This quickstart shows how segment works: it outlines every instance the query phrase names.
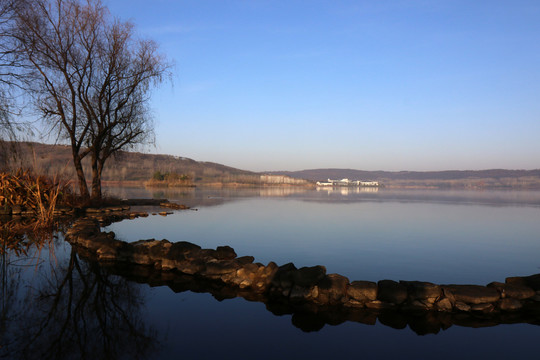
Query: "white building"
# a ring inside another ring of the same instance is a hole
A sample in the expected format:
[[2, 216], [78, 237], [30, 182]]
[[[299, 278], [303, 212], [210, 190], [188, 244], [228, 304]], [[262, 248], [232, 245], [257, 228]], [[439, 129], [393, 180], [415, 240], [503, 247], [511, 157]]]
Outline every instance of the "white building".
[[334, 180], [330, 179], [329, 178], [327, 182], [317, 182], [318, 187], [319, 186], [334, 186], [332, 187], [345, 186], [378, 187], [379, 183], [376, 181], [366, 181], [356, 180], [352, 181], [346, 178], [343, 179], [339, 180]]

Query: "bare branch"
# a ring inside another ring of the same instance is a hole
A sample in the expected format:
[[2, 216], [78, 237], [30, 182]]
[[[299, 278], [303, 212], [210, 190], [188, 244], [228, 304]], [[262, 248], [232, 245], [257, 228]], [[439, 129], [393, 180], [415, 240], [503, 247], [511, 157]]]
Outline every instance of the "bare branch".
[[99, 0], [88, 0], [82, 3], [78, 0], [19, 0], [17, 8], [13, 11], [15, 24], [10, 34], [16, 45], [19, 61], [32, 70], [32, 81], [27, 83], [25, 89], [31, 93], [44, 121], [49, 125], [49, 129], [56, 130], [59, 138], [65, 138], [71, 144], [74, 164], [78, 175], [80, 192], [83, 196], [90, 195], [80, 160], [90, 154], [92, 169], [92, 197], [101, 198], [101, 172], [107, 159], [120, 150], [153, 140], [152, 123], [148, 108], [150, 90], [161, 82], [171, 69], [153, 41], [135, 39], [133, 24], [110, 19], [108, 11]]

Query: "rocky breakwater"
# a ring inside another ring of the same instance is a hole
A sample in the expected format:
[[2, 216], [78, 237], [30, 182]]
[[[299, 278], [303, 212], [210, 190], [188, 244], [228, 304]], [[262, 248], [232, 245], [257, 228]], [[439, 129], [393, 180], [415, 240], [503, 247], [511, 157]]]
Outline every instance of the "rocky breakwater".
[[[170, 242], [166, 240], [145, 240], [129, 243], [115, 239], [115, 233], [100, 232], [99, 222], [95, 219], [89, 218], [76, 221], [67, 233], [66, 239], [82, 254], [103, 264], [128, 265], [151, 270], [151, 274], [159, 273], [160, 281], [170, 282], [177, 276], [203, 282], [214, 291], [229, 293], [234, 292], [248, 299], [265, 302], [272, 312], [279, 312], [282, 305], [286, 308], [285, 312], [335, 313], [360, 314], [375, 314], [384, 323], [384, 314], [393, 314], [390, 324], [394, 324], [397, 314], [429, 314], [440, 327], [456, 322], [466, 326], [485, 326], [500, 323], [526, 322], [540, 325], [540, 274], [523, 277], [508, 277], [504, 283], [492, 282], [486, 286], [472, 285], [439, 285], [427, 282], [382, 280], [377, 282], [363, 281], [351, 281], [340, 274], [327, 274], [324, 266], [318, 266], [298, 268], [291, 263], [280, 266], [272, 262], [266, 265], [255, 263], [252, 256], [238, 256], [230, 246], [221, 246], [214, 249], [203, 249], [199, 246], [188, 242]], [[477, 319], [473, 323], [471, 317]]]

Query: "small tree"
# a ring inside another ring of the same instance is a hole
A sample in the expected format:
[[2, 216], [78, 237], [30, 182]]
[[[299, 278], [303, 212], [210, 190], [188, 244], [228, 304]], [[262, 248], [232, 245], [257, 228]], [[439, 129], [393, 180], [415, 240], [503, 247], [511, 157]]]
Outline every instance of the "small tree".
[[165, 177], [164, 174], [163, 174], [158, 170], [156, 171], [155, 171], [153, 175], [153, 179], [159, 181], [163, 181]]
[[35, 78], [28, 90], [33, 94], [36, 106], [52, 132], [56, 133], [59, 140], [67, 140], [71, 146], [74, 166], [77, 174], [81, 196], [86, 198], [90, 196], [82, 164], [83, 158], [90, 154], [92, 173], [92, 198], [101, 199], [101, 174], [106, 161], [118, 151], [153, 140], [153, 128], [148, 109], [149, 95], [152, 87], [162, 82], [170, 67], [159, 53], [153, 41], [134, 39], [133, 24], [110, 19], [108, 11], [99, 0], [88, 0], [84, 5], [77, 0], [19, 0], [25, 4], [16, 10], [16, 25], [12, 33], [22, 51], [24, 61], [35, 69]]

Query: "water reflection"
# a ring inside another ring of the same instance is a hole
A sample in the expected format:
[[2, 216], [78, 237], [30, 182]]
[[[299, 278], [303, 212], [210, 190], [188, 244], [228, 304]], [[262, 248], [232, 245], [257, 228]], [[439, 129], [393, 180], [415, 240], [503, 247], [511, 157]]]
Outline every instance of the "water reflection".
[[319, 187], [315, 189], [298, 187], [226, 188], [176, 188], [155, 190], [142, 188], [128, 188], [110, 187], [105, 190], [108, 194], [125, 198], [166, 198], [172, 201], [178, 201], [192, 207], [220, 205], [224, 203], [249, 198], [273, 197], [278, 198], [291, 198], [302, 201], [310, 201], [330, 203], [335, 202], [388, 202], [450, 204], [469, 205], [502, 206], [525, 206], [540, 207], [540, 191], [528, 190], [455, 190], [421, 189], [397, 189], [361, 187], [343, 187], [339, 188]]
[[[536, 354], [535, 340], [540, 335], [539, 326], [540, 311], [531, 308], [524, 314], [505, 314], [498, 317], [487, 317], [483, 315], [423, 313], [406, 315], [392, 311], [313, 309], [280, 303], [249, 303], [241, 299], [218, 302], [238, 297], [253, 301], [262, 301], [253, 295], [191, 277], [159, 272], [147, 267], [113, 266], [93, 262], [74, 252], [61, 236], [32, 237], [13, 230], [18, 224], [6, 225], [10, 221], [0, 222], [2, 237], [0, 263], [0, 358], [153, 358], [160, 351], [165, 333], [170, 338], [164, 346], [171, 349], [171, 357], [185, 354], [200, 358], [202, 353], [225, 357], [238, 357], [238, 350], [265, 358], [283, 357], [283, 353], [296, 354], [295, 358], [358, 356], [358, 345], [362, 346], [362, 354], [380, 359], [393, 348], [393, 358], [407, 357], [407, 349], [414, 348], [419, 354], [436, 353], [442, 358], [465, 358], [471, 354], [490, 351], [497, 357], [507, 354], [515, 357]], [[516, 203], [535, 206], [539, 203], [537, 193], [500, 193], [500, 201], [489, 200], [486, 194], [477, 194], [475, 200], [466, 199], [463, 192], [449, 193], [430, 192], [418, 194], [419, 200], [415, 200], [414, 193], [382, 190], [377, 194], [350, 194], [305, 192], [291, 193], [266, 189], [226, 190], [213, 189], [204, 191], [194, 190], [174, 195], [219, 210], [217, 205], [254, 196], [289, 196], [301, 200], [301, 206], [275, 199], [275, 212], [267, 213], [268, 202], [257, 208], [248, 200], [243, 208], [233, 208], [216, 214], [215, 218], [201, 218], [201, 227], [192, 236], [182, 235], [183, 239], [201, 243], [201, 229], [215, 227], [221, 218], [229, 227], [217, 230], [210, 238], [218, 241], [218, 245], [235, 245], [223, 237], [228, 234], [238, 237], [232, 230], [252, 226], [256, 231], [249, 241], [268, 233], [268, 239], [262, 239], [260, 244], [283, 249], [295, 262], [300, 258], [293, 254], [295, 242], [287, 241], [283, 247], [270, 229], [278, 227], [275, 220], [292, 214], [305, 214], [316, 206], [308, 201], [320, 201], [324, 197], [332, 198], [329, 202], [353, 202], [370, 201], [373, 206], [390, 199], [406, 202], [429, 202], [488, 203], [490, 211], [508, 210], [492, 208], [493, 203]], [[186, 233], [188, 226], [178, 227], [182, 216], [191, 223], [206, 212], [182, 212], [177, 216], [148, 218], [164, 222], [158, 226], [144, 225], [153, 237], [161, 236], [157, 231], [177, 222], [172, 234]], [[504, 225], [517, 224], [508, 230], [514, 239], [520, 238], [519, 229], [526, 228], [522, 219], [537, 218], [536, 213], [525, 215], [538, 209], [521, 208], [519, 214], [503, 222], [491, 212], [484, 216]], [[372, 223], [384, 217], [395, 219], [387, 208], [371, 217], [368, 210], [352, 219], [365, 218]], [[532, 240], [522, 247], [537, 261], [536, 242], [538, 231], [531, 227]], [[325, 264], [335, 248], [345, 247], [332, 237], [332, 246], [320, 261], [307, 260], [307, 265]], [[298, 225], [321, 233], [326, 223], [305, 220]], [[428, 219], [438, 231], [448, 229], [432, 219], [452, 218], [445, 213], [438, 213]], [[437, 262], [428, 269], [452, 273], [454, 269]], [[437, 249], [453, 262], [464, 255], [454, 256], [438, 244]], [[231, 224], [225, 213], [240, 214], [243, 221]], [[134, 240], [146, 237], [134, 222], [124, 222], [137, 231]], [[455, 349], [455, 343], [468, 344], [464, 347], [441, 355], [440, 348]], [[483, 219], [468, 206], [464, 217]], [[355, 233], [367, 238], [372, 237], [365, 226]], [[314, 246], [312, 241], [298, 250], [302, 255]], [[258, 214], [264, 222], [255, 222], [249, 214]], [[462, 235], [458, 233], [448, 237], [455, 243]], [[486, 349], [487, 341], [498, 343], [497, 347]], [[497, 279], [491, 268], [487, 270], [490, 280]], [[348, 251], [358, 264], [359, 253]], [[157, 286], [154, 297], [147, 285]], [[365, 270], [357, 278], [371, 278]], [[279, 260], [269, 251], [262, 249], [273, 260]], [[382, 279], [380, 273], [374, 273], [373, 280]], [[192, 293], [210, 293], [217, 301], [208, 296]], [[418, 223], [417, 229], [425, 229], [425, 223]], [[300, 219], [322, 219], [317, 215]], [[343, 214], [352, 213], [349, 205]], [[382, 233], [378, 226], [373, 235]], [[374, 248], [369, 243], [364, 252]], [[415, 336], [440, 333], [438, 336]], [[514, 240], [511, 246], [515, 249], [518, 243]], [[296, 233], [296, 241], [304, 236]], [[241, 254], [256, 254], [247, 250]], [[399, 346], [387, 347], [388, 342]], [[503, 250], [506, 258], [511, 252]], [[486, 221], [486, 228], [494, 225]], [[494, 232], [503, 231], [496, 226]], [[405, 224], [412, 224], [407, 217]], [[433, 208], [425, 213], [434, 213]]]
[[455, 325], [474, 328], [489, 327], [505, 324], [527, 323], [534, 325], [540, 325], [540, 304], [533, 302], [528, 303], [521, 312], [480, 313], [445, 313], [434, 311], [403, 312], [398, 310], [333, 307], [323, 307], [310, 304], [297, 304], [290, 302], [276, 302], [265, 295], [248, 290], [229, 286], [219, 281], [214, 281], [193, 276], [155, 270], [153, 267], [122, 263], [105, 263], [101, 265], [108, 268], [110, 272], [139, 283], [147, 283], [154, 287], [159, 286], [167, 286], [175, 293], [193, 292], [198, 293], [209, 293], [218, 301], [240, 297], [250, 301], [265, 302], [266, 309], [276, 316], [291, 315], [291, 324], [305, 332], [316, 332], [321, 330], [327, 325], [335, 326], [348, 322], [360, 323], [366, 325], [374, 325], [378, 323], [396, 329], [404, 329], [408, 328], [418, 335], [436, 334]]
[[[302, 295], [304, 285], [291, 285], [291, 282], [300, 284], [304, 281], [319, 281], [312, 279], [309, 271], [303, 273], [307, 278], [296, 278], [290, 271], [300, 274], [292, 264], [285, 265], [274, 272], [262, 272], [274, 276], [269, 278], [257, 278], [261, 286], [246, 287], [238, 286], [247, 278], [245, 274], [251, 264], [234, 263], [241, 267], [231, 267], [232, 258], [210, 255], [216, 250], [206, 249], [201, 250], [193, 244], [180, 243], [173, 245], [167, 242], [139, 242], [134, 245], [110, 238], [111, 233], [97, 235], [97, 223], [86, 220], [75, 225], [68, 240], [90, 261], [97, 261], [111, 272], [141, 283], [147, 283], [153, 286], [167, 286], [176, 293], [187, 292], [207, 292], [219, 300], [242, 297], [250, 301], [262, 302], [275, 315], [292, 314], [292, 324], [306, 332], [321, 330], [326, 324], [335, 325], [350, 321], [373, 325], [378, 322], [396, 329], [403, 329], [408, 326], [418, 335], [435, 334], [456, 324], [474, 328], [504, 324], [523, 323], [540, 324], [540, 303], [537, 299], [520, 302], [519, 307], [510, 312], [506, 309], [496, 310], [493, 305], [483, 308], [447, 312], [425, 307], [420, 300], [412, 301], [410, 292], [408, 296], [410, 301], [397, 306], [391, 305], [359, 307], [352, 305], [345, 298], [340, 301], [309, 301]], [[179, 261], [177, 268], [187, 270], [162, 270], [161, 263], [166, 260], [172, 262]], [[317, 294], [324, 293], [328, 287], [321, 282], [315, 287]], [[337, 299], [341, 299], [343, 287], [337, 286], [334, 290], [339, 294]], [[97, 240], [89, 244], [88, 236], [94, 236]], [[491, 303], [495, 300], [484, 300]], [[104, 258], [100, 254], [108, 254]], [[257, 268], [265, 268], [259, 264]], [[252, 280], [258, 275], [253, 274]], [[435, 296], [440, 299], [441, 294]]]
[[156, 332], [146, 326], [141, 311], [145, 302], [139, 287], [123, 278], [109, 274], [97, 264], [81, 261], [75, 251], [58, 236], [56, 242], [52, 232], [45, 236], [41, 233], [37, 239], [33, 234], [27, 233], [16, 237], [22, 241], [16, 245], [13, 237], [2, 237], [2, 251], [0, 259], [1, 283], [0, 358], [53, 358], [57, 359], [86, 358], [147, 358], [157, 347]]

